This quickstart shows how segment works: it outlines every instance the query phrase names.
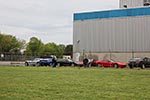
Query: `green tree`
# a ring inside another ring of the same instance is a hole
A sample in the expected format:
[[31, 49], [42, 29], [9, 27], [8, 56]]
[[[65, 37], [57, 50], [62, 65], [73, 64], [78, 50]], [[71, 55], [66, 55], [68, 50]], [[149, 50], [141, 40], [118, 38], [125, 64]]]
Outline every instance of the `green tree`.
[[28, 44], [27, 43], [26, 52], [27, 55], [36, 56], [40, 56], [41, 55], [43, 51], [44, 45], [41, 41], [42, 40], [37, 39], [39, 38], [34, 37], [30, 38], [30, 40]]
[[58, 45], [54, 43], [48, 43], [44, 45], [43, 55], [46, 56], [55, 55], [59, 58], [62, 57], [64, 51], [65, 45]]
[[65, 46], [66, 45], [61, 44], [59, 45], [58, 46], [58, 50], [59, 54], [58, 57], [61, 58], [62, 58], [63, 54], [64, 54]]
[[64, 54], [65, 55], [70, 55], [72, 58], [73, 49], [73, 45], [68, 45], [65, 47]]
[[54, 43], [48, 43], [44, 45], [44, 53], [43, 51], [44, 55], [50, 56], [51, 55], [56, 55], [57, 51], [57, 45]]
[[10, 35], [0, 34], [0, 52], [9, 52], [13, 53], [11, 52], [16, 53], [20, 53], [21, 47], [22, 49], [22, 44], [21, 40], [18, 39], [14, 36]]

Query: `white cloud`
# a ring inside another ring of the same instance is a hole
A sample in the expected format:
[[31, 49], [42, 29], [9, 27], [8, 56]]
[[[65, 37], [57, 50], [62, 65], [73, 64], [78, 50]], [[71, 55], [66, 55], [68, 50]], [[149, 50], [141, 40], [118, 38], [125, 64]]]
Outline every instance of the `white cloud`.
[[90, 11], [97, 11], [107, 9], [111, 9], [118, 8], [119, 4], [119, 0], [107, 0], [107, 3], [106, 0], [74, 0], [76, 1], [68, 0], [54, 0], [56, 1], [48, 0], [0, 0], [0, 31], [4, 32], [5, 33], [11, 34], [19, 38], [24, 39], [28, 41], [30, 37], [34, 36], [39, 37], [44, 43], [53, 42], [59, 43], [68, 44], [72, 43], [72, 39], [73, 31], [72, 27], [73, 21], [73, 13], [79, 12]]

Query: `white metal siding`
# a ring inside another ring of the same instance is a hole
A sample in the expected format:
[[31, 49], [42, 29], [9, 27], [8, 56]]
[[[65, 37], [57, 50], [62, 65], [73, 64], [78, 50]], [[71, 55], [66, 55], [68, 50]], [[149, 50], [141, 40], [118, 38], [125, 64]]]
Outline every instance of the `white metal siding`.
[[[83, 52], [83, 50], [86, 52], [133, 52], [131, 51], [138, 52], [146, 52], [150, 51], [150, 44], [149, 46], [150, 40], [150, 27], [149, 29], [150, 23], [150, 16], [143, 16], [139, 17], [132, 17], [116, 18], [104, 19], [88, 20], [78, 21], [74, 21], [73, 31], [74, 37], [73, 35], [74, 52]], [[79, 44], [78, 42], [77, 44], [77, 40], [80, 40]]]

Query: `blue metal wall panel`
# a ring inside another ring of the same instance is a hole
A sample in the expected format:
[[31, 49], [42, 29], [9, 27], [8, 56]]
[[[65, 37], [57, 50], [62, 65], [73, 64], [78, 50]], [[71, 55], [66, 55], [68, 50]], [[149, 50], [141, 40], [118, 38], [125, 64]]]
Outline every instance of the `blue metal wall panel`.
[[124, 17], [128, 17], [131, 16], [129, 17], [136, 16], [143, 16], [150, 15], [150, 7], [147, 7], [143, 8], [136, 8], [128, 9], [114, 10], [105, 11], [95, 12], [78, 13], [75, 13], [74, 16], [74, 21], [79, 20], [86, 20], [95, 19], [110, 18]]

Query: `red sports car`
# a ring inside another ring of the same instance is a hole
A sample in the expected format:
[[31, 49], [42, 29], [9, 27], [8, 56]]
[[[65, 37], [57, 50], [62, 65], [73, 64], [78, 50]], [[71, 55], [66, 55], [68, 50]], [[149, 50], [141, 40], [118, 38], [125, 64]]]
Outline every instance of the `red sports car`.
[[126, 63], [122, 62], [117, 62], [111, 59], [102, 59], [104, 60], [99, 60], [89, 63], [91, 66], [106, 67], [110, 67], [117, 68], [125, 68], [126, 67]]
[[98, 66], [96, 64], [96, 60], [93, 59], [93, 60], [88, 63], [88, 66], [90, 67], [93, 66], [91, 67]]

